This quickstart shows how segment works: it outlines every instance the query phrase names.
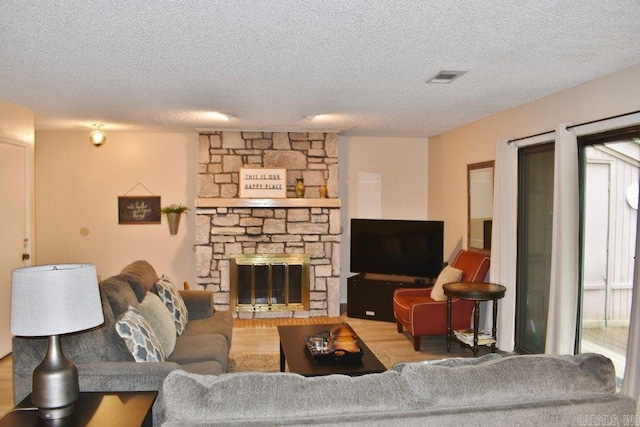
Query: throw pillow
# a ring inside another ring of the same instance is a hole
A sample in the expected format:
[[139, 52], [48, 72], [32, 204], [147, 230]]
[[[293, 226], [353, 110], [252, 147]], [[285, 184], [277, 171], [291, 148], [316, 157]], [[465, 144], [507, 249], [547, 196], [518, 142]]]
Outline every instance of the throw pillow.
[[448, 283], [457, 282], [461, 279], [463, 273], [462, 270], [457, 269], [450, 266], [446, 266], [441, 272], [438, 277], [434, 286], [432, 289], [430, 297], [435, 301], [446, 301], [446, 295], [444, 294], [443, 285]]
[[114, 276], [101, 281], [99, 285], [101, 294], [105, 296], [109, 302], [112, 311], [115, 318], [117, 318], [128, 310], [129, 306], [138, 307], [138, 301], [127, 281], [118, 276]]
[[175, 348], [177, 331], [172, 316], [158, 296], [148, 291], [146, 296], [139, 304], [138, 309], [151, 326], [157, 337], [162, 347], [166, 357], [170, 356]]
[[178, 290], [170, 278], [164, 275], [156, 282], [154, 289], [155, 289], [156, 293], [172, 315], [176, 327], [177, 335], [181, 335], [184, 331], [188, 320], [188, 312], [183, 300]]
[[165, 360], [165, 355], [161, 345], [152, 328], [143, 316], [137, 309], [130, 307], [128, 311], [121, 316], [116, 323], [116, 331], [123, 339], [136, 362], [157, 362]]

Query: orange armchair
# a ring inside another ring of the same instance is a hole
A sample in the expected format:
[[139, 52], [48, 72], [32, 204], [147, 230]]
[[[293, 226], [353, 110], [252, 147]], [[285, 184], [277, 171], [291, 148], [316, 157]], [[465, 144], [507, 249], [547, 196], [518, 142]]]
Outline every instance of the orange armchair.
[[[420, 336], [425, 335], [442, 335], [447, 333], [447, 314], [446, 301], [437, 301], [431, 298], [432, 287], [428, 288], [404, 288], [395, 290], [393, 300], [393, 310], [399, 334], [403, 332], [403, 326], [413, 337], [413, 344], [416, 351], [420, 351]], [[486, 255], [461, 249], [450, 266], [463, 272], [460, 282], [483, 282], [490, 266], [490, 258]], [[452, 300], [452, 329], [465, 329], [469, 328], [472, 313], [474, 306], [474, 301], [462, 300], [456, 298]]]

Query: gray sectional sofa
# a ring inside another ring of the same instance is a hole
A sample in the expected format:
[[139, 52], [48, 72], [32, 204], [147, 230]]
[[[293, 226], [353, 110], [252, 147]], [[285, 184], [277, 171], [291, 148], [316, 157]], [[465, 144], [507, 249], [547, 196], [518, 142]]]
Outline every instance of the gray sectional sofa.
[[[220, 375], [227, 371], [229, 349], [231, 345], [233, 320], [230, 312], [213, 311], [213, 293], [199, 290], [179, 290], [189, 315], [183, 334], [176, 337], [174, 350], [161, 362], [136, 362], [125, 342], [116, 331], [116, 320], [131, 307], [138, 308], [148, 293], [157, 293], [156, 284], [159, 278], [154, 268], [147, 261], [137, 261], [125, 267], [119, 275], [103, 280], [99, 284], [105, 320], [104, 324], [91, 330], [60, 337], [64, 355], [78, 367], [80, 391], [131, 391], [156, 390], [160, 392], [153, 409], [155, 425], [162, 422], [163, 397], [161, 392], [164, 379], [171, 371], [180, 370], [196, 374]], [[13, 382], [14, 402], [18, 403], [31, 392], [31, 376], [34, 368], [43, 360], [47, 339], [37, 338], [13, 337]]]
[[217, 376], [192, 374], [182, 371], [169, 373], [164, 384], [165, 426], [241, 425], [246, 426], [299, 425], [381, 426], [395, 425], [412, 426], [557, 425], [561, 426], [576, 425], [624, 425], [625, 420], [634, 420], [636, 405], [634, 399], [616, 393], [615, 374], [612, 362], [604, 356], [592, 354], [572, 356], [517, 356], [505, 357], [492, 354], [480, 358], [450, 359], [435, 363], [405, 363], [383, 373], [351, 377], [340, 375], [307, 378], [291, 373], [236, 373]]

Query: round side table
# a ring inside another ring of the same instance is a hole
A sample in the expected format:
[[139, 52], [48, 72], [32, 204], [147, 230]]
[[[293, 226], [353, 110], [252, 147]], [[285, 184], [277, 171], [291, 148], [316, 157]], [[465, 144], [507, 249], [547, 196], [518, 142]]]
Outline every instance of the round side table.
[[504, 297], [506, 290], [504, 286], [496, 284], [479, 282], [454, 282], [443, 285], [444, 294], [447, 296], [447, 352], [450, 352], [452, 339], [463, 344], [470, 345], [460, 340], [453, 334], [451, 326], [451, 302], [452, 298], [457, 298], [475, 301], [473, 336], [473, 343], [471, 347], [474, 357], [477, 357], [478, 351], [479, 306], [481, 301], [493, 301], [493, 317], [492, 336], [494, 341], [491, 345], [492, 352], [495, 352], [496, 329], [498, 306], [498, 300]]

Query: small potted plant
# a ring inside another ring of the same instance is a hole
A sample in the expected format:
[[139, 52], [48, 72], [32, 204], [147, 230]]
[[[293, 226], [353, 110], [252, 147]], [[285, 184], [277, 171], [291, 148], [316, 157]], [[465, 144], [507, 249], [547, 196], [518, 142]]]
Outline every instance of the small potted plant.
[[178, 204], [170, 204], [172, 205], [165, 206], [161, 208], [161, 213], [166, 214], [167, 216], [169, 226], [170, 234], [173, 235], [177, 234], [181, 216], [184, 212], [185, 215], [190, 210], [186, 205]]

